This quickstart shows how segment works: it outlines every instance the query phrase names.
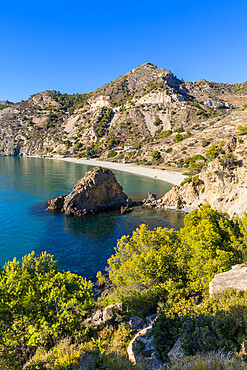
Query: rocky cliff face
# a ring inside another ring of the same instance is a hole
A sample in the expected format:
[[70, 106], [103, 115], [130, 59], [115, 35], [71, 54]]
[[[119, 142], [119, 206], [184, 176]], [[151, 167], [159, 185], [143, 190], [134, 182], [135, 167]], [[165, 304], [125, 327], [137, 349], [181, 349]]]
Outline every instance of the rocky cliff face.
[[[159, 68], [149, 63], [144, 64], [128, 72], [114, 81], [103, 86], [90, 94], [81, 94], [68, 95], [53, 91], [46, 91], [33, 95], [27, 100], [10, 106], [6, 105], [0, 107], [0, 155], [34, 155], [58, 157], [63, 156], [88, 157], [97, 156], [104, 160], [109, 156], [117, 161], [128, 161], [142, 163], [153, 163], [152, 151], [157, 150], [161, 153], [161, 161], [168, 165], [177, 166], [180, 160], [199, 153], [204, 154], [207, 148], [201, 145], [203, 138], [217, 144], [219, 140], [226, 139], [228, 135], [234, 135], [236, 116], [245, 112], [233, 110], [227, 100], [229, 96], [225, 94], [224, 84], [218, 85], [202, 80], [195, 82], [185, 82], [179, 79], [168, 70]], [[239, 91], [231, 87], [230, 93], [241, 92], [241, 99], [245, 90], [245, 86], [238, 85]], [[179, 133], [183, 136], [178, 140], [175, 136]], [[238, 96], [234, 94], [234, 102], [238, 101]]]
[[[192, 181], [186, 183], [182, 186], [174, 186], [159, 202], [159, 206], [167, 208], [171, 208], [190, 212], [204, 204], [210, 204], [214, 209], [229, 213], [231, 217], [235, 215], [241, 216], [247, 209], [247, 140], [239, 139], [233, 137], [222, 149], [222, 156], [209, 163], [203, 171], [196, 177], [192, 178]], [[231, 155], [226, 156], [231, 152]]]
[[58, 211], [60, 210], [67, 215], [84, 216], [110, 210], [115, 210], [127, 205], [128, 199], [121, 186], [117, 181], [111, 170], [99, 167], [96, 167], [86, 173], [84, 177], [77, 182], [70, 194], [61, 196], [48, 201], [48, 210]]

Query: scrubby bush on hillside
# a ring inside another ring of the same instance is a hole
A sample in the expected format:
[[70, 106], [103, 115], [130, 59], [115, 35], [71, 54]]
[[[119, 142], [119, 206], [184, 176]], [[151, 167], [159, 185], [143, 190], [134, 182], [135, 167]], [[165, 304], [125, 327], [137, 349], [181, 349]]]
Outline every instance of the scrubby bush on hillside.
[[158, 150], [154, 150], [151, 155], [153, 159], [153, 160], [157, 161], [161, 159], [162, 157], [159, 151]]
[[177, 133], [175, 137], [174, 142], [177, 143], [181, 142], [183, 139], [183, 135], [182, 135], [179, 133]]
[[247, 126], [243, 126], [239, 125], [238, 128], [237, 132], [236, 133], [237, 137], [238, 136], [246, 135], [247, 133]]
[[163, 123], [161, 119], [158, 118], [157, 117], [153, 123], [155, 126], [158, 126], [162, 124]]

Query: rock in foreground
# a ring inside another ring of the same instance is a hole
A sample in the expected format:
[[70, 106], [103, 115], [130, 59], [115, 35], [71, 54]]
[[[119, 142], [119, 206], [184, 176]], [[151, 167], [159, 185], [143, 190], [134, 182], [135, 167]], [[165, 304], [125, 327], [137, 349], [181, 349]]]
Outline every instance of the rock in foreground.
[[124, 206], [127, 206], [129, 200], [127, 196], [123, 191], [122, 187], [117, 181], [111, 170], [100, 167], [96, 167], [86, 173], [85, 176], [76, 183], [71, 193], [67, 195], [63, 195], [57, 198], [54, 198], [48, 201], [48, 209], [54, 211], [61, 211], [67, 215], [83, 216], [111, 210], [117, 210]]
[[231, 270], [215, 275], [212, 281], [210, 282], [209, 287], [209, 291], [210, 295], [214, 294], [215, 293], [222, 293], [225, 289], [232, 288], [240, 290], [247, 290], [247, 266], [244, 262], [244, 264], [240, 264], [233, 266]]

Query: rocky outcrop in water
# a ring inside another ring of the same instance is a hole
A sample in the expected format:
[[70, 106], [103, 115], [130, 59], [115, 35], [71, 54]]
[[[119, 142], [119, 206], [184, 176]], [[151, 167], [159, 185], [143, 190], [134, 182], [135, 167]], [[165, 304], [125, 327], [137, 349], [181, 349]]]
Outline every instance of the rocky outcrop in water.
[[48, 209], [52, 211], [61, 211], [67, 215], [83, 216], [91, 214], [95, 214], [101, 212], [121, 209], [121, 207], [126, 207], [130, 202], [127, 195], [123, 191], [123, 189], [116, 179], [111, 170], [100, 167], [96, 167], [86, 173], [84, 177], [77, 182], [73, 188], [73, 191], [69, 194], [54, 198], [48, 201]]

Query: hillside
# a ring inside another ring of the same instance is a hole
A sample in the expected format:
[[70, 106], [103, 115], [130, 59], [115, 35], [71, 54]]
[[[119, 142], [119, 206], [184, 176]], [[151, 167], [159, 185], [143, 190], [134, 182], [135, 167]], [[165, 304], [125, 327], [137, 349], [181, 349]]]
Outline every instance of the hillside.
[[185, 82], [173, 75], [171, 71], [159, 68], [149, 63], [144, 64], [89, 94], [76, 94], [72, 95], [64, 94], [54, 91], [45, 91], [31, 96], [28, 100], [7, 106], [0, 110], [0, 155], [23, 155], [92, 157], [93, 156], [105, 159], [156, 165], [162, 167], [166, 166], [183, 167], [183, 160], [192, 155], [199, 154], [204, 155], [208, 144], [217, 144], [223, 140], [227, 141], [236, 129], [236, 119], [241, 122], [245, 121], [245, 112], [238, 106], [246, 103], [246, 83], [233, 85], [214, 83], [202, 79], [196, 82]]

